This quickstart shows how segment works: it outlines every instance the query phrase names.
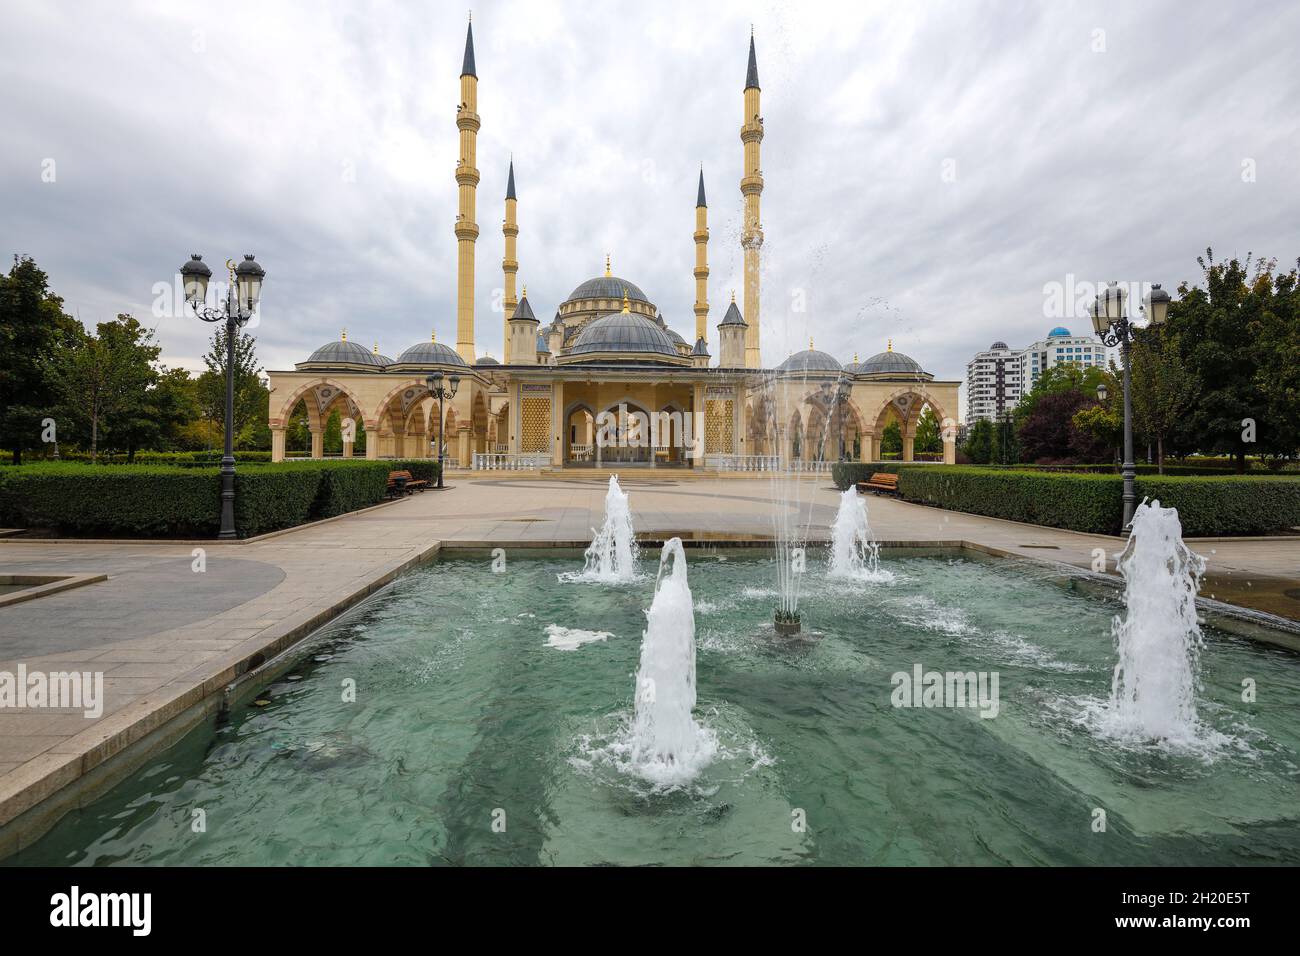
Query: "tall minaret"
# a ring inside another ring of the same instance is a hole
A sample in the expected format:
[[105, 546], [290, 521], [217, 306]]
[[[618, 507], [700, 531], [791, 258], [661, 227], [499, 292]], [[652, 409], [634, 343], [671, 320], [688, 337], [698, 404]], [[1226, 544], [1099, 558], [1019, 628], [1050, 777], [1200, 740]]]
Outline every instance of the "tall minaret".
[[509, 167], [508, 182], [505, 201], [505, 217], [503, 225], [504, 245], [504, 256], [502, 265], [504, 276], [504, 292], [503, 307], [505, 328], [503, 341], [504, 345], [503, 362], [511, 365], [513, 358], [510, 343], [511, 339], [509, 323], [518, 303], [515, 296], [516, 276], [518, 269], [518, 262], [516, 258], [516, 238], [519, 232], [516, 219], [516, 211], [517, 203], [512, 158]]
[[460, 155], [456, 170], [456, 181], [459, 187], [459, 205], [455, 231], [458, 242], [457, 329], [456, 351], [466, 362], [473, 364], [476, 359], [474, 341], [474, 317], [475, 243], [480, 231], [475, 221], [476, 201], [476, 187], [480, 179], [476, 164], [476, 136], [481, 124], [477, 109], [477, 85], [471, 23], [468, 29], [460, 85], [460, 101], [457, 114], [457, 126], [460, 133]]
[[694, 239], [696, 250], [696, 262], [694, 272], [696, 283], [696, 300], [694, 306], [696, 321], [696, 340], [707, 340], [707, 320], [709, 308], [707, 300], [707, 280], [710, 273], [707, 262], [707, 244], [709, 236], [707, 224], [707, 208], [702, 169], [701, 165], [698, 187]]
[[744, 146], [744, 173], [740, 185], [744, 201], [744, 219], [741, 239], [744, 259], [744, 298], [743, 313], [747, 325], [745, 341], [745, 367], [761, 368], [760, 337], [760, 250], [763, 239], [760, 216], [760, 198], [763, 188], [760, 160], [760, 146], [763, 136], [763, 123], [760, 110], [760, 91], [753, 34], [752, 29], [744, 99], [744, 113], [741, 139]]

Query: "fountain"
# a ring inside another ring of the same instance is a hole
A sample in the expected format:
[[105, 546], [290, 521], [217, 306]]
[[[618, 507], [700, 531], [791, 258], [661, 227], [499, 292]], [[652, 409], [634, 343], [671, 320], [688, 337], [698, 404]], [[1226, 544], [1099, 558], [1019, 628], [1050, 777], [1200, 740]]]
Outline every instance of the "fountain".
[[879, 547], [870, 529], [866, 502], [855, 488], [851, 487], [842, 494], [836, 518], [832, 526], [828, 574], [832, 577], [871, 582], [886, 582], [894, 579], [891, 573], [880, 568]]
[[593, 530], [593, 540], [584, 553], [585, 563], [584, 570], [570, 579], [616, 583], [635, 579], [638, 554], [634, 533], [628, 495], [621, 490], [617, 475], [611, 475], [605, 500], [604, 520], [600, 531]]
[[1112, 630], [1118, 654], [1106, 722], [1115, 735], [1181, 743], [1195, 743], [1201, 735], [1195, 707], [1195, 695], [1199, 685], [1198, 667], [1202, 636], [1197, 620], [1195, 600], [1206, 561], [1183, 544], [1178, 510], [1143, 501], [1133, 515], [1129, 545], [1119, 559], [1119, 570], [1125, 581], [1126, 617], [1115, 617]]
[[691, 717], [696, 701], [695, 622], [692, 596], [687, 579], [687, 566], [681, 538], [672, 538], [663, 545], [654, 599], [648, 612], [636, 682], [635, 708], [630, 737], [630, 761], [640, 775], [657, 783], [677, 783], [689, 778], [713, 756], [715, 739]]

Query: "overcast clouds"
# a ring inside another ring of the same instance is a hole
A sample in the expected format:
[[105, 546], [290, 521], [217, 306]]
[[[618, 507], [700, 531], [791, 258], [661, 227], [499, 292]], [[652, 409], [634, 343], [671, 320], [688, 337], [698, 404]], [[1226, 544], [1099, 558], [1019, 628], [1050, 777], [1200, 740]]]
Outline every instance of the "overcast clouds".
[[[710, 345], [739, 273], [742, 90], [750, 21], [755, 25], [763, 97], [764, 361], [772, 365], [813, 337], [841, 360], [882, 350], [887, 337], [941, 378], [962, 378], [971, 353], [998, 338], [1022, 346], [1046, 333], [1043, 284], [1079, 280], [1163, 281], [1169, 288], [1198, 274], [1193, 257], [1209, 243], [1219, 255], [1300, 256], [1299, 5], [1295, 3], [574, 3], [492, 0], [474, 5], [480, 112], [476, 337], [479, 351], [501, 356], [502, 316], [490, 308], [501, 279], [501, 223], [508, 156], [514, 152], [519, 200], [519, 277], [542, 320], [612, 252], [615, 273], [639, 284], [683, 336], [693, 334], [693, 211], [697, 170], [703, 161], [710, 206]], [[466, 12], [464, 3], [0, 3], [4, 141], [0, 149], [0, 247], [34, 256], [70, 309], [89, 325], [124, 310], [157, 324], [167, 363], [197, 369], [208, 329], [193, 319], [149, 319], [154, 287], [195, 250], [212, 263], [251, 250], [268, 271], [258, 345], [266, 368], [287, 368], [347, 326], [351, 338], [393, 355], [437, 329], [439, 341], [454, 343], [456, 111]], [[807, 312], [792, 312], [796, 290], [806, 290]], [[1255, 182], [1242, 182], [1244, 161], [1253, 161]], [[53, 158], [55, 182], [41, 179]]]

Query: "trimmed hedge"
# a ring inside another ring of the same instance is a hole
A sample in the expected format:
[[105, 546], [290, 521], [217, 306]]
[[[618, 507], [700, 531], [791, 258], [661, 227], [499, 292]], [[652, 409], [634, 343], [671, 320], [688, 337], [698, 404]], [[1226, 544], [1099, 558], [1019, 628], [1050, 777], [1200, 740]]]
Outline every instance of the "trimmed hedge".
[[[1091, 533], [1117, 534], [1121, 531], [1123, 482], [1120, 476], [971, 466], [884, 465], [863, 463], [838, 463], [832, 468], [837, 487], [843, 489], [873, 471], [899, 473], [898, 493], [905, 500], [957, 511]], [[1177, 507], [1185, 536], [1196, 537], [1270, 534], [1300, 526], [1300, 477], [1264, 475], [1198, 477], [1140, 475], [1136, 482], [1137, 497], [1159, 500], [1164, 507]]]
[[[100, 465], [163, 465], [179, 467], [209, 467], [220, 462], [223, 451], [196, 451], [174, 452], [139, 451], [131, 462], [125, 453], [99, 453], [94, 463]], [[88, 451], [63, 451], [59, 459], [36, 456], [30, 453], [24, 456], [24, 464], [57, 464], [62, 463], [91, 464], [91, 457]], [[247, 464], [269, 464], [271, 460], [271, 451], [235, 451], [237, 466]], [[6, 452], [0, 452], [0, 464], [11, 464], [11, 455]]]
[[146, 536], [207, 537], [215, 535], [219, 527], [220, 485], [216, 471], [146, 466], [127, 468], [61, 463], [45, 463], [0, 470], [0, 526], [53, 528], [68, 533]]
[[[68, 463], [44, 463], [0, 470], [0, 526], [49, 528], [72, 534], [99, 534], [107, 536], [210, 537], [218, 532], [220, 511], [220, 477], [217, 468], [146, 466], [96, 466]], [[235, 520], [239, 536], [247, 537], [367, 507], [382, 501], [393, 462], [359, 460], [342, 462], [289, 462], [272, 465], [247, 465], [237, 470]]]
[[[887, 461], [870, 463], [854, 462], [837, 462], [832, 465], [832, 478], [837, 488], [844, 490], [858, 481], [868, 479], [873, 472], [897, 473], [906, 468], [933, 466], [922, 462]], [[968, 466], [995, 471], [1077, 474], [1091, 474], [1117, 476], [1121, 474], [1119, 466], [1109, 464], [1051, 465], [1017, 464], [1013, 465], [987, 464]], [[1223, 477], [1232, 475], [1218, 466], [1165, 465], [1163, 477]], [[1296, 479], [1296, 473], [1258, 470], [1239, 477], [1262, 478], [1277, 476]], [[1137, 476], [1159, 476], [1156, 465], [1136, 464]]]

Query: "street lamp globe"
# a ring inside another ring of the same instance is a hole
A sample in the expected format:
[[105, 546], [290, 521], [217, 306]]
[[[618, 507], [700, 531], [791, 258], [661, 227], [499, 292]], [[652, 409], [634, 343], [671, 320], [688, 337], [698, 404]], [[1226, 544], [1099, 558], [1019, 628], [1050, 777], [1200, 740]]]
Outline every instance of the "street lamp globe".
[[186, 301], [190, 303], [202, 303], [206, 298], [208, 283], [212, 273], [210, 267], [203, 263], [200, 254], [192, 254], [190, 259], [180, 269]]
[[244, 259], [236, 266], [235, 273], [238, 300], [241, 308], [251, 313], [255, 311], [260, 297], [262, 282], [266, 272], [255, 260], [253, 254], [245, 254]]
[[1111, 281], [1107, 286], [1100, 297], [1104, 307], [1105, 316], [1109, 324], [1115, 324], [1126, 316], [1125, 305], [1128, 292], [1116, 282]]
[[443, 373], [440, 371], [435, 371], [426, 377], [426, 383], [430, 390], [432, 391], [441, 386], [443, 379]]
[[454, 397], [458, 389], [461, 380], [458, 375], [452, 374], [448, 380], [450, 388], [450, 396]]
[[1157, 326], [1162, 324], [1166, 321], [1168, 309], [1171, 297], [1167, 291], [1163, 290], [1160, 284], [1155, 283], [1146, 298], [1146, 305], [1150, 323]]

